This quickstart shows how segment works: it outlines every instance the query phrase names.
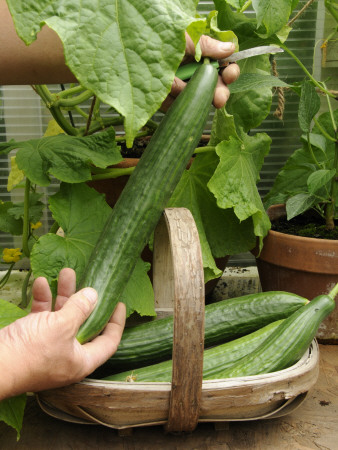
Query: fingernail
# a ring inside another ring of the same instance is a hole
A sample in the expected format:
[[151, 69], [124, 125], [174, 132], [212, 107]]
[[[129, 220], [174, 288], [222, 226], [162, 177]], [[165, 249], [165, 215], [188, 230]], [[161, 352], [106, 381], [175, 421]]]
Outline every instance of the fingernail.
[[82, 290], [82, 294], [92, 303], [96, 303], [97, 299], [97, 295], [96, 291], [92, 288], [86, 288]]
[[220, 42], [220, 48], [224, 51], [234, 51], [235, 49], [235, 44], [231, 42]]

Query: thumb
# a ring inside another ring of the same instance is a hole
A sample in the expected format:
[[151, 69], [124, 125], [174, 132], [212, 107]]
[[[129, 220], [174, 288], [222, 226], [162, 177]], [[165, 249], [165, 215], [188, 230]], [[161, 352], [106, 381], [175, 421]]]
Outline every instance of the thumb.
[[225, 42], [219, 41], [210, 37], [206, 35], [202, 35], [199, 42], [200, 43], [201, 51], [203, 56], [208, 56], [215, 59], [220, 59], [231, 55], [235, 50], [235, 44], [231, 42]]
[[62, 317], [66, 321], [70, 323], [73, 329], [77, 332], [80, 326], [89, 316], [93, 310], [97, 301], [98, 295], [95, 289], [87, 287], [83, 289], [72, 295], [64, 305], [58, 312]]

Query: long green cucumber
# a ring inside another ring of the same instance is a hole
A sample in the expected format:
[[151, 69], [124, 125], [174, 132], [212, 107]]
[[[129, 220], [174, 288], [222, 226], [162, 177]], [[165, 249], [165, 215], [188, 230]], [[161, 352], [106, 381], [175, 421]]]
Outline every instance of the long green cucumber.
[[[292, 293], [274, 291], [270, 292], [264, 292], [247, 295], [236, 298], [224, 300], [205, 306], [205, 347], [216, 345], [249, 333], [277, 320], [285, 318], [307, 303], [306, 299]], [[100, 369], [99, 374], [103, 376], [119, 371], [151, 364], [171, 358], [173, 339], [173, 316], [162, 319], [156, 320], [125, 329], [117, 351]]]
[[314, 338], [321, 322], [332, 312], [335, 307], [335, 300], [329, 295], [320, 295], [295, 312], [281, 323], [268, 339], [259, 346], [249, 355], [245, 356], [239, 360], [234, 365], [220, 373], [220, 378], [228, 378], [255, 375], [274, 372], [291, 366], [295, 363], [302, 357]]
[[[236, 361], [254, 350], [271, 335], [271, 334], [285, 319], [274, 322], [258, 330], [247, 335], [229, 342], [205, 350], [203, 358], [203, 379], [215, 379], [220, 378], [218, 374], [235, 363]], [[170, 382], [172, 377], [172, 360], [168, 360], [149, 366], [138, 368], [109, 376], [104, 378], [105, 380], [116, 381], [156, 382]]]
[[90, 286], [98, 290], [98, 302], [93, 313], [81, 327], [76, 338], [82, 343], [88, 341], [100, 332], [107, 323], [133, 270], [137, 260], [148, 241], [161, 215], [184, 171], [202, 135], [209, 113], [218, 76], [216, 68], [209, 64], [202, 64], [170, 108], [158, 127], [117, 202], [93, 251], [79, 287]]

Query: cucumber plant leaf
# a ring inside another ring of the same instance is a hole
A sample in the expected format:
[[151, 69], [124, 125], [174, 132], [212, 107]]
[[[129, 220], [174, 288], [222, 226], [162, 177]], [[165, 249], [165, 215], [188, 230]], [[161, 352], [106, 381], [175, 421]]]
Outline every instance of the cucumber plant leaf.
[[216, 152], [220, 158], [220, 162], [208, 184], [209, 189], [213, 192], [217, 200], [218, 206], [222, 208], [234, 208], [235, 214], [241, 221], [246, 219], [262, 208], [259, 193], [255, 187], [259, 177], [259, 171], [263, 163], [264, 157], [268, 153], [270, 142], [270, 138], [264, 133], [260, 133], [253, 136], [246, 136], [241, 139], [235, 139], [232, 135], [228, 141], [223, 141], [216, 146]]
[[253, 233], [251, 219], [240, 222], [231, 209], [223, 209], [218, 207], [214, 196], [207, 187], [208, 182], [212, 176], [219, 163], [219, 157], [213, 152], [206, 153], [197, 155], [190, 168], [186, 170], [175, 190], [168, 206], [171, 207], [185, 207], [189, 209], [194, 217], [199, 233], [202, 251], [205, 276], [205, 281], [221, 275], [220, 271], [215, 264], [214, 258], [220, 258], [225, 256], [243, 252], [255, 246], [255, 237]]
[[17, 440], [21, 439], [20, 438], [20, 433], [22, 426], [27, 397], [25, 393], [17, 396], [6, 399], [0, 401], [0, 421], [2, 421], [16, 430], [17, 434]]
[[[107, 204], [103, 195], [90, 188], [85, 184], [70, 184], [62, 183], [59, 192], [50, 197], [50, 209], [54, 218], [64, 232], [64, 237], [50, 233], [40, 237], [34, 246], [31, 253], [31, 264], [34, 276], [42, 276], [46, 277], [55, 296], [58, 274], [62, 268], [69, 267], [74, 269], [78, 280], [80, 280], [96, 242], [111, 212], [111, 208]], [[150, 283], [147, 273], [148, 267], [140, 260], [129, 281], [130, 285], [122, 295], [129, 312], [136, 311], [142, 315], [154, 315], [154, 301], [149, 288]], [[137, 286], [141, 286], [142, 296], [138, 297], [140, 293]]]
[[286, 25], [292, 10], [293, 4], [294, 2], [290, 0], [281, 0], [277, 2], [273, 0], [253, 0], [252, 3], [254, 9], [256, 13], [258, 27], [263, 24], [266, 28], [267, 36], [270, 36], [277, 32]]
[[0, 230], [6, 233], [9, 233], [13, 235], [21, 235], [23, 227], [23, 222], [21, 218], [17, 219], [8, 212], [15, 206], [12, 202], [0, 202]]
[[15, 156], [11, 156], [10, 160], [11, 168], [8, 178], [7, 183], [7, 191], [9, 192], [13, 189], [24, 180], [25, 176], [23, 172], [19, 169], [17, 165]]
[[265, 236], [270, 226], [269, 220], [266, 216], [262, 202], [256, 186], [259, 176], [259, 172], [263, 163], [265, 155], [269, 152], [271, 139], [264, 133], [259, 133], [253, 136], [243, 135], [241, 139], [231, 136], [229, 140], [220, 142], [216, 147], [216, 152], [220, 159], [220, 161], [213, 175], [208, 183], [208, 187], [216, 198], [218, 207], [224, 209], [231, 208], [240, 222], [244, 221], [249, 218], [253, 219], [255, 235], [261, 238]]
[[73, 0], [72, 2], [61, 0], [7, 0], [19, 36], [28, 44], [34, 41], [41, 27], [46, 24], [58, 34], [63, 44], [66, 62], [72, 72], [83, 86], [93, 91], [99, 99], [116, 109], [125, 119], [125, 128], [129, 147], [136, 133], [159, 108], [169, 91], [177, 68], [183, 57], [185, 49], [184, 31], [195, 16], [198, 0], [118, 0], [114, 2], [103, 0], [98, 4], [89, 0]]
[[27, 315], [27, 311], [20, 308], [14, 304], [8, 301], [0, 299], [0, 329], [5, 327], [7, 326], [16, 320], [23, 317]]
[[312, 121], [315, 116], [319, 110], [320, 106], [320, 99], [318, 94], [313, 84], [309, 81], [304, 81], [301, 90], [301, 94], [298, 111], [298, 117], [299, 123], [301, 130], [305, 133], [310, 133]]
[[329, 170], [327, 169], [320, 169], [322, 170], [318, 170], [310, 175], [307, 181], [307, 183], [308, 189], [311, 194], [314, 194], [332, 180], [332, 179], [336, 174], [336, 170], [334, 169]]
[[[19, 439], [21, 430], [26, 402], [26, 394], [22, 394], [11, 398], [0, 401], [0, 421], [4, 421], [8, 425], [15, 429], [17, 433], [17, 439]], [[7, 301], [0, 299], [0, 329], [7, 326], [16, 320], [21, 318], [27, 315], [28, 312]]]
[[120, 162], [122, 158], [115, 141], [115, 133], [113, 129], [107, 131], [86, 137], [77, 137], [61, 134], [40, 139], [35, 139], [13, 143], [12, 148], [18, 149], [16, 156], [16, 161], [19, 169], [23, 171], [30, 181], [41, 186], [49, 186], [52, 175], [59, 180], [70, 183], [79, 183], [91, 179], [91, 165], [101, 168], [105, 168], [110, 165]]
[[258, 73], [242, 73], [239, 77], [235, 82], [228, 86], [231, 94], [249, 91], [250, 90], [263, 88], [268, 89], [274, 87], [288, 87], [289, 85], [278, 78], [270, 75], [266, 75]]
[[[45, 205], [41, 200], [43, 194], [35, 192], [29, 194], [29, 220], [32, 224], [38, 222], [41, 218]], [[8, 209], [8, 213], [16, 219], [16, 220], [23, 219], [24, 215], [24, 202], [20, 202], [12, 205], [12, 207]]]
[[[321, 201], [321, 197], [326, 198], [325, 187], [323, 184], [330, 183], [331, 176], [334, 172], [335, 143], [328, 139], [323, 140], [323, 136], [318, 135], [319, 130], [318, 125], [333, 137], [334, 135], [330, 113], [322, 113], [317, 120], [318, 124], [313, 127], [312, 132], [302, 137], [303, 147], [294, 151], [279, 172], [271, 189], [268, 194], [264, 197], [264, 204], [265, 208], [278, 203], [286, 203], [288, 199], [299, 194], [304, 194], [311, 195], [311, 201], [313, 198], [313, 193], [316, 192], [316, 202], [312, 202], [312, 206]], [[296, 197], [289, 205], [296, 204], [297, 199], [302, 201], [303, 197]], [[338, 110], [334, 112], [335, 120], [338, 120]], [[308, 150], [310, 144], [312, 151]], [[293, 212], [297, 209], [293, 207]], [[318, 171], [319, 175], [315, 175]], [[338, 198], [336, 202], [338, 205]]]
[[309, 193], [299, 193], [289, 198], [288, 198], [285, 205], [286, 205], [287, 220], [290, 220], [296, 216], [310, 209], [316, 202], [316, 197]]
[[[270, 66], [269, 59], [265, 54], [251, 58], [247, 58], [247, 60], [239, 62], [243, 84], [247, 84], [250, 89], [245, 91], [237, 90], [231, 94], [226, 106], [226, 109], [229, 114], [233, 115], [236, 126], [246, 133], [252, 129], [258, 127], [270, 112], [272, 100], [272, 91], [270, 82], [251, 84], [249, 76], [258, 77], [261, 81], [264, 76], [268, 77], [266, 81], [270, 80]], [[277, 79], [275, 83], [279, 83]]]

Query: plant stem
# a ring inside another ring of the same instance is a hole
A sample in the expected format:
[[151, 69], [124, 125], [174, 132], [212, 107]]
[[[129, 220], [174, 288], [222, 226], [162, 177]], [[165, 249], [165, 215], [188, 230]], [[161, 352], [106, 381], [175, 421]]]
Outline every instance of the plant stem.
[[[106, 118], [101, 118], [92, 123], [88, 131], [89, 136], [90, 135], [96, 132], [115, 125], [122, 125], [123, 123], [123, 117], [119, 116], [114, 117]], [[85, 128], [83, 127], [79, 129], [81, 135], [85, 132]]]
[[239, 11], [241, 13], [242, 13], [251, 6], [252, 2], [252, 0], [247, 0], [246, 2]]
[[22, 287], [22, 292], [21, 301], [19, 305], [18, 306], [24, 309], [25, 307], [26, 309], [29, 303], [29, 299], [27, 294], [27, 290], [30, 278], [32, 273], [32, 269], [30, 268], [27, 273], [24, 279]]
[[338, 293], [338, 282], [330, 292], [328, 295], [333, 299], [335, 298]]
[[85, 89], [83, 86], [79, 85], [80, 86], [75, 86], [68, 89], [66, 89], [57, 94], [58, 98], [63, 98], [67, 97], [72, 96], [75, 94], [77, 94], [84, 91]]
[[7, 271], [3, 277], [0, 281], [0, 287], [1, 289], [5, 286], [8, 281], [12, 270], [15, 264], [13, 261]]
[[23, 226], [22, 245], [23, 251], [26, 257], [30, 257], [30, 252], [28, 244], [28, 242], [30, 231], [29, 210], [29, 203], [30, 185], [30, 181], [27, 177], [26, 179], [24, 197], [24, 207]]
[[[138, 132], [136, 136], [135, 137], [136, 139], [140, 137], [144, 137], [149, 135], [149, 130], [145, 130], [145, 131]], [[121, 135], [123, 136], [118, 136], [115, 138], [116, 142], [125, 142], [126, 140], [125, 135]]]
[[325, 0], [325, 7], [337, 22], [338, 22], [338, 12], [337, 8], [336, 3], [330, 0]]
[[83, 111], [79, 106], [76, 106], [72, 109], [75, 110], [77, 112], [83, 117], [87, 120], [88, 118], [88, 114]]
[[33, 88], [35, 91], [41, 98], [57, 123], [67, 134], [75, 136], [79, 134], [79, 131], [74, 127], [67, 121], [59, 107], [52, 106], [53, 101], [53, 97], [46, 85], [34, 85]]
[[93, 115], [93, 113], [96, 101], [96, 96], [94, 95], [91, 103], [90, 110], [88, 116], [88, 117], [84, 134], [84, 136], [88, 135], [89, 130], [91, 122]]
[[203, 147], [197, 147], [194, 152], [195, 153], [197, 154], [202, 153], [208, 152], [215, 151], [215, 146], [205, 146]]
[[66, 108], [73, 107], [80, 104], [84, 102], [93, 96], [93, 92], [89, 90], [87, 90], [77, 96], [70, 98], [53, 98], [50, 106], [53, 107], [61, 107]]
[[104, 173], [97, 174], [92, 176], [92, 180], [97, 180], [112, 179], [117, 178], [121, 176], [130, 175], [135, 169], [135, 167], [130, 167], [128, 168], [117, 168], [111, 169], [108, 171]]
[[289, 26], [291, 26], [303, 13], [315, 0], [309, 0], [298, 12], [292, 19], [291, 18], [287, 24]]
[[315, 124], [326, 139], [330, 140], [332, 142], [336, 142], [336, 139], [329, 134], [322, 126], [314, 116], [313, 120]]
[[309, 78], [319, 89], [330, 97], [335, 98], [335, 96], [330, 92], [323, 87], [322, 84], [317, 81], [310, 73], [299, 59], [286, 45], [282, 44], [280, 44], [280, 45], [297, 63], [302, 69]]
[[307, 138], [308, 148], [311, 156], [316, 166], [320, 169], [322, 168], [314, 154], [312, 146], [310, 142], [310, 134], [308, 131], [307, 136]]

